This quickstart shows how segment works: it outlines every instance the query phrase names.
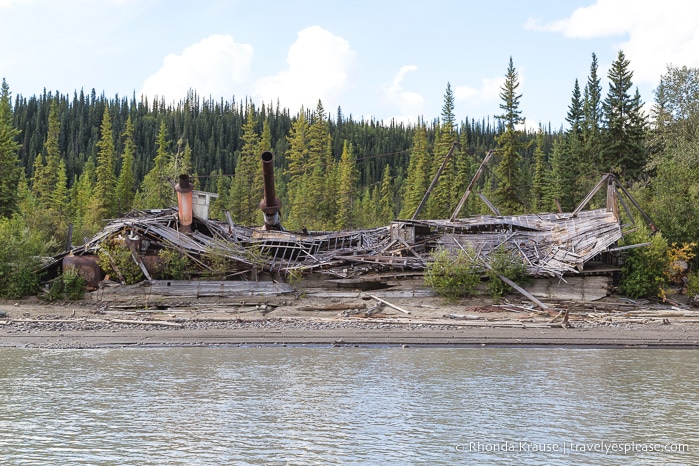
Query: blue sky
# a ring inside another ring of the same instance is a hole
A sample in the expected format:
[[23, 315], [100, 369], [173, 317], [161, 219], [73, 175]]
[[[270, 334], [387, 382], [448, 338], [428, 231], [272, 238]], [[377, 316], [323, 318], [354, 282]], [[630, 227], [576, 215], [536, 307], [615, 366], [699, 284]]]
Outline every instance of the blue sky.
[[606, 72], [620, 50], [624, 50], [644, 102], [653, 103], [653, 92], [668, 65], [699, 67], [699, 0], [506, 0], [502, 1], [440, 0], [424, 1], [402, 0], [347, 1], [289, 0], [0, 0], [0, 78], [5, 78], [13, 95], [32, 96], [47, 90], [71, 95], [76, 90], [104, 92], [106, 97], [140, 95], [165, 97], [166, 102], [179, 101], [193, 88], [203, 97], [250, 99], [256, 104], [278, 101], [295, 113], [303, 106], [315, 108], [319, 98], [333, 115], [340, 105], [345, 116], [414, 122], [420, 116], [428, 121], [440, 117], [447, 83], [453, 88], [457, 121], [500, 114], [498, 97], [510, 56], [519, 75], [520, 107], [529, 127], [551, 124], [555, 130], [563, 125], [576, 77], [584, 87], [594, 52], [597, 56], [605, 96], [607, 91]]

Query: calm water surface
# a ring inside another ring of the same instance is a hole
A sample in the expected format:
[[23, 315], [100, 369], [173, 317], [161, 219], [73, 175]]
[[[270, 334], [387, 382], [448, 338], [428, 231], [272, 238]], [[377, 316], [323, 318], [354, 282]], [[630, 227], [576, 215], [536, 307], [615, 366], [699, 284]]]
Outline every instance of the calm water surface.
[[533, 464], [552, 465], [699, 464], [699, 396], [697, 352], [691, 350], [476, 348], [406, 348], [251, 347], [247, 348], [198, 348], [55, 350], [0, 348], [0, 464], [368, 464], [372, 465]]

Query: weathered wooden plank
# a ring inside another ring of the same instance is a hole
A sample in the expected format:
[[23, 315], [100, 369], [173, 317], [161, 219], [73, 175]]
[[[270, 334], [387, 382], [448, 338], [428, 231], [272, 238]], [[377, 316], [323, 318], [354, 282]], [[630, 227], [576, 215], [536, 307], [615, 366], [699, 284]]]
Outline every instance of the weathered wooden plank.
[[525, 286], [526, 290], [535, 296], [542, 298], [558, 300], [581, 302], [589, 302], [598, 300], [607, 296], [609, 292], [609, 277], [601, 276], [583, 276], [579, 277], [566, 277], [565, 282], [555, 278], [541, 278], [533, 280]]

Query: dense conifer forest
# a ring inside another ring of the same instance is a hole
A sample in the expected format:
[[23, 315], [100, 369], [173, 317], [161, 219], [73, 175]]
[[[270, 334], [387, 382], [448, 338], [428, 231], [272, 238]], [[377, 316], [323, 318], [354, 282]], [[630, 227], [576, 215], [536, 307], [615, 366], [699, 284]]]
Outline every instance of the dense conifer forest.
[[[225, 211], [239, 224], [260, 225], [262, 220], [258, 205], [262, 196], [261, 151], [274, 152], [277, 192], [282, 201], [282, 222], [288, 230], [324, 230], [359, 228], [386, 224], [396, 218], [411, 218], [448, 152], [453, 151], [419, 218], [449, 218], [488, 150], [495, 152], [476, 188], [505, 214], [572, 210], [605, 173], [615, 173], [659, 226], [664, 242], [693, 245], [699, 235], [699, 69], [668, 67], [656, 91], [651, 114], [645, 114], [639, 93], [634, 87], [631, 65], [621, 50], [607, 75], [609, 87], [603, 90], [594, 53], [588, 76], [571, 84], [571, 101], [550, 103], [568, 108], [565, 128], [525, 129], [526, 109], [520, 107], [521, 90], [515, 64], [510, 57], [501, 91], [500, 114], [455, 121], [453, 91], [447, 82], [440, 118], [411, 124], [354, 119], [339, 108], [329, 111], [320, 100], [315, 108], [286, 109], [272, 103], [257, 105], [248, 100], [211, 100], [191, 91], [177, 104], [79, 90], [71, 95], [48, 91], [32, 96], [12, 95], [10, 84], [3, 79], [0, 106], [0, 232], [7, 239], [2, 246], [3, 257], [16, 257], [17, 247], [30, 256], [52, 254], [64, 249], [68, 225], [74, 225], [74, 238], [90, 237], [112, 219], [130, 210], [167, 207], [175, 203], [171, 183], [181, 173], [191, 174], [197, 189], [218, 193], [210, 216], [222, 219]], [[471, 196], [458, 216], [492, 213], [479, 196]], [[8, 260], [0, 268], [0, 279], [10, 276]], [[591, 207], [603, 205], [603, 198], [593, 199]]]

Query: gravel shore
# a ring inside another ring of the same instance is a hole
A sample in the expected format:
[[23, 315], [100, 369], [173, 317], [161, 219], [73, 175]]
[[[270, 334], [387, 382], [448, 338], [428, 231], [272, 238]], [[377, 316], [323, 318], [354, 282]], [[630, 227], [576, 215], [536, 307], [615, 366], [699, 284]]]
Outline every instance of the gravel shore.
[[121, 302], [96, 302], [88, 296], [82, 302], [46, 303], [34, 298], [17, 302], [0, 302], [0, 347], [78, 348], [188, 346], [325, 345], [333, 347], [379, 345], [398, 345], [408, 347], [433, 346], [526, 346], [657, 347], [699, 348], [699, 317], [693, 317], [696, 311], [667, 305], [650, 308], [635, 307], [629, 311], [610, 310], [609, 306], [592, 305], [570, 309], [568, 323], [562, 325], [555, 312], [543, 313], [525, 303], [509, 302], [497, 304], [484, 299], [447, 304], [435, 297], [393, 299], [391, 303], [399, 307], [401, 311], [385, 306], [377, 308], [375, 299], [363, 295], [360, 299], [283, 297], [248, 300], [226, 299], [174, 301], [147, 308]]

